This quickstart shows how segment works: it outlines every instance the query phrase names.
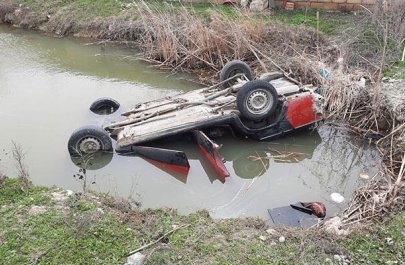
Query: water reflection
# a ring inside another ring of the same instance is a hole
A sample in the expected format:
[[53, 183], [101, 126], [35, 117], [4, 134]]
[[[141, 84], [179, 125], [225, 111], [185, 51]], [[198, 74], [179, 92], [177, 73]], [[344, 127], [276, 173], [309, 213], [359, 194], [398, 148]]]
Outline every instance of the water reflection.
[[143, 159], [147, 162], [148, 162], [156, 167], [170, 175], [179, 181], [185, 184], [187, 183], [188, 172], [186, 173], [179, 171], [173, 169], [167, 165], [150, 159]]
[[[235, 174], [239, 177], [245, 179], [250, 179], [261, 176], [269, 170], [270, 166], [270, 161], [277, 163], [298, 163], [306, 159], [311, 159], [315, 150], [322, 140], [318, 132], [314, 130], [293, 133], [283, 138], [269, 142], [263, 142], [241, 139], [228, 135], [217, 139], [217, 143], [221, 146], [219, 150], [225, 161], [226, 162], [231, 162]], [[189, 160], [199, 160], [205, 172], [211, 183], [219, 179], [216, 172], [206, 158], [202, 155], [200, 151], [195, 149], [195, 144], [192, 137], [185, 135], [166, 139], [156, 142], [150, 143], [150, 146], [183, 151], [185, 152]], [[166, 165], [146, 158], [145, 161], [151, 164], [185, 184], [187, 183], [187, 174], [172, 169]], [[112, 154], [99, 155], [99, 154], [91, 158], [91, 169], [98, 169], [108, 164], [112, 158]], [[74, 163], [80, 167], [83, 163], [83, 159], [79, 159]], [[135, 155], [127, 154], [126, 156], [137, 156]]]
[[232, 161], [233, 167], [235, 174], [242, 178], [249, 179], [263, 175], [267, 171], [269, 170], [271, 160], [277, 163], [297, 163], [303, 160], [312, 158], [313, 154], [315, 150], [322, 140], [318, 132], [316, 130], [312, 131], [306, 131], [293, 133], [283, 138], [277, 139], [270, 142], [260, 142], [248, 140], [240, 140], [233, 138], [228, 138], [218, 141], [223, 146], [220, 151], [226, 161]]
[[113, 153], [111, 152], [96, 152], [98, 153], [84, 155], [79, 157], [77, 156], [70, 156], [71, 160], [77, 167], [81, 169], [92, 170], [98, 170], [106, 166], [111, 162], [113, 157]]

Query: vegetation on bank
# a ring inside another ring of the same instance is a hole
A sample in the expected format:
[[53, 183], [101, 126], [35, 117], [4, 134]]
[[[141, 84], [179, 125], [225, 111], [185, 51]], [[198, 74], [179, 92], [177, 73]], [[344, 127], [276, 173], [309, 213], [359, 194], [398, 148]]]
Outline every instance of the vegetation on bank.
[[[405, 79], [405, 61], [401, 61], [393, 63], [389, 70], [384, 73], [384, 76], [387, 77], [397, 79]], [[405, 47], [404, 48], [405, 50]]]
[[[66, 191], [25, 185], [20, 179], [13, 179], [2, 177], [0, 183], [0, 264], [124, 264], [128, 253], [158, 238], [177, 227], [188, 225], [165, 237], [156, 244], [142, 251], [147, 257], [147, 264], [297, 264], [297, 262], [311, 264], [343, 264], [343, 259], [355, 264], [402, 264], [405, 260], [405, 213], [387, 220], [375, 228], [352, 233], [348, 238], [339, 238], [317, 229], [308, 230], [280, 228], [272, 230], [262, 221], [250, 218], [246, 219], [212, 220], [205, 211], [185, 216], [179, 215], [176, 211], [168, 209], [146, 210], [131, 209], [128, 203], [99, 194], [78, 194], [68, 195]], [[279, 242], [279, 236], [285, 236], [285, 242]]]
[[[143, 5], [141, 1], [121, 0], [100, 0], [96, 1], [90, 0], [62, 1], [64, 0], [55, 1], [23, 0], [16, 0], [11, 2], [13, 2], [27, 6], [40, 13], [52, 14], [58, 11], [69, 12], [76, 17], [77, 21], [84, 20], [89, 20], [97, 17], [120, 16], [125, 15], [130, 9], [135, 8], [139, 5]], [[149, 6], [163, 11], [185, 8], [196, 13], [196, 14], [209, 19], [213, 11], [215, 11], [231, 17], [237, 17], [238, 9], [231, 5], [222, 5], [207, 3], [192, 3], [173, 1], [152, 0], [147, 2]], [[267, 12], [256, 15], [257, 19], [263, 19], [269, 22], [274, 21], [280, 21], [288, 24], [309, 26], [316, 29], [317, 25], [316, 10], [302, 11], [304, 10], [286, 11], [281, 9], [274, 13]], [[320, 23], [320, 30], [325, 33], [330, 34], [334, 33], [338, 27], [351, 21], [349, 14], [329, 13], [321, 10]], [[133, 19], [137, 20], [137, 15]]]

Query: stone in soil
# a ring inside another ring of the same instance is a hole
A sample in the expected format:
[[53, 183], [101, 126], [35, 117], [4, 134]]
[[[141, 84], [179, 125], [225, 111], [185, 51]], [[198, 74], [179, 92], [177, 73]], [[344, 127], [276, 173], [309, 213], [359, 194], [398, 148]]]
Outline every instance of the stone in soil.
[[63, 202], [67, 200], [68, 198], [68, 196], [60, 192], [55, 192], [51, 193], [52, 196], [55, 201], [59, 202]]
[[137, 252], [127, 258], [127, 263], [124, 265], [140, 265], [144, 264], [146, 260], [146, 256], [139, 252]]
[[333, 217], [325, 222], [323, 226], [324, 229], [327, 233], [332, 234], [339, 235], [339, 236], [343, 235], [344, 236], [349, 234], [349, 231], [347, 230], [342, 229], [342, 227], [343, 225], [340, 217]]
[[252, 0], [252, 2], [250, 4], [250, 9], [253, 11], [262, 11], [266, 9], [267, 7], [268, 9], [268, 1], [266, 0]]
[[45, 206], [39, 206], [33, 205], [30, 209], [28, 213], [30, 214], [28, 215], [34, 215], [43, 213], [47, 211], [47, 207]]

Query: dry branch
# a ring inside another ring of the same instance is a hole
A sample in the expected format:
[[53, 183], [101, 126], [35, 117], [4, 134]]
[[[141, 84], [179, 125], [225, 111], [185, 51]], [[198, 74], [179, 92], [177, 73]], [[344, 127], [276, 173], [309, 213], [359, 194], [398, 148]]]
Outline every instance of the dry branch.
[[12, 151], [13, 160], [14, 159], [16, 164], [16, 168], [18, 172], [18, 177], [22, 179], [24, 184], [27, 185], [30, 183], [28, 170], [24, 162], [26, 155], [25, 151], [23, 150], [22, 146], [13, 141], [12, 142], [13, 148]]
[[180, 226], [166, 233], [156, 240], [149, 243], [135, 250], [130, 252], [128, 255], [129, 256], [140, 251], [149, 247], [159, 242], [171, 234], [177, 231], [178, 230], [185, 228], [189, 226], [190, 226], [190, 224], [186, 224], [181, 226]]

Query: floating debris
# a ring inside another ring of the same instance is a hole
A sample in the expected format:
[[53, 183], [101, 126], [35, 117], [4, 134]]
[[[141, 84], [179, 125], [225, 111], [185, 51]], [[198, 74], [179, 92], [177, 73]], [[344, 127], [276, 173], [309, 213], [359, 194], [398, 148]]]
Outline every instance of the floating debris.
[[255, 156], [251, 156], [247, 157], [252, 161], [256, 161], [261, 160], [261, 161], [266, 160], [273, 160], [276, 162], [298, 162], [302, 160], [302, 157], [306, 157], [310, 154], [295, 152], [291, 152], [279, 151], [274, 149], [268, 148], [272, 152], [277, 154], [275, 155], [270, 154], [272, 153], [266, 153], [266, 157], [265, 155], [264, 157], [259, 155]]
[[370, 178], [368, 174], [364, 172], [360, 173], [359, 177], [362, 179], [367, 180]]
[[332, 193], [330, 196], [332, 200], [333, 201], [337, 203], [342, 203], [344, 201], [344, 197], [341, 194], [337, 193]]
[[[308, 208], [302, 206], [302, 204], [298, 202], [298, 203], [288, 205], [288, 206], [281, 207], [270, 209], [268, 209], [269, 214], [272, 222], [276, 225], [285, 225], [295, 227], [309, 228], [320, 223], [320, 219], [318, 217], [314, 216], [312, 210]], [[273, 231], [268, 231], [271, 232]]]
[[301, 203], [304, 207], [308, 208], [312, 211], [312, 215], [313, 214], [319, 218], [324, 218], [326, 215], [326, 209], [325, 205], [321, 202], [301, 202]]

